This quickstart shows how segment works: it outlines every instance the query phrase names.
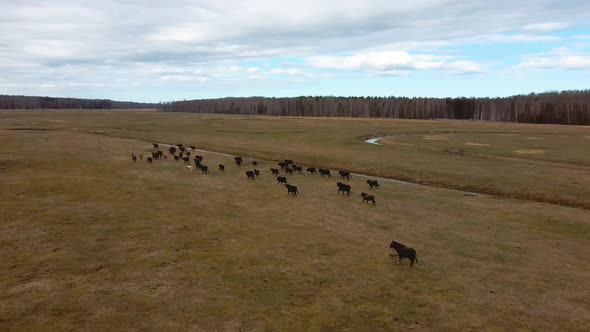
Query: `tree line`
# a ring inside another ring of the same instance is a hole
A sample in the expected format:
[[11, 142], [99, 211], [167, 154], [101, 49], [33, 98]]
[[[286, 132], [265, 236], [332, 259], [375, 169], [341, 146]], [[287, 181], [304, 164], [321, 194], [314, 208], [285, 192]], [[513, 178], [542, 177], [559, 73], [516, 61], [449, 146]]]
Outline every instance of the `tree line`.
[[142, 103], [123, 101], [116, 101], [105, 99], [91, 99], [71, 98], [51, 97], [29, 96], [20, 96], [0, 95], [0, 109], [81, 109], [129, 109], [152, 108], [159, 108], [160, 104], [148, 103]]
[[160, 106], [163, 111], [178, 112], [217, 113], [229, 114], [326, 117], [392, 118], [401, 119], [453, 119], [557, 124], [590, 125], [590, 90], [552, 92], [494, 98], [418, 98], [396, 97], [353, 97], [307, 96], [288, 98], [272, 98], [258, 97], [207, 99], [162, 103]]

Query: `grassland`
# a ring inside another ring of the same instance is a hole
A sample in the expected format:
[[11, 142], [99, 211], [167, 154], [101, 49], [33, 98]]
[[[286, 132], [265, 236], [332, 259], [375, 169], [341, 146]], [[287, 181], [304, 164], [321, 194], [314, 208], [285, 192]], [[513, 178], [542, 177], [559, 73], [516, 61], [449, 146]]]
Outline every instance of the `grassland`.
[[[587, 210], [542, 202], [584, 207], [590, 199], [589, 127], [579, 127], [447, 122], [249, 117], [135, 112], [25, 112], [0, 114], [0, 252], [0, 330], [156, 329], [161, 330], [371, 330], [412, 329], [437, 330], [493, 329], [504, 330], [590, 330], [590, 245], [590, 214]], [[302, 190], [299, 198], [288, 197], [267, 171], [276, 160], [288, 157], [307, 164], [400, 178], [440, 186], [500, 193], [506, 197], [474, 196], [443, 188], [387, 183], [377, 192], [377, 207], [360, 204], [360, 191], [368, 191], [361, 177], [353, 177], [351, 198], [336, 194], [335, 180], [306, 175], [288, 177]], [[203, 153], [212, 174], [189, 173], [176, 161], [132, 164], [129, 153], [149, 153], [152, 142], [195, 144], [200, 148], [257, 157], [263, 173], [256, 181], [246, 181], [243, 169], [235, 168], [230, 157]], [[387, 256], [392, 238], [417, 248], [420, 262], [413, 268], [392, 265]], [[384, 134], [381, 147], [362, 143], [363, 137]], [[447, 147], [464, 147], [464, 157], [444, 153]], [[217, 163], [226, 163], [226, 174], [215, 171]]]

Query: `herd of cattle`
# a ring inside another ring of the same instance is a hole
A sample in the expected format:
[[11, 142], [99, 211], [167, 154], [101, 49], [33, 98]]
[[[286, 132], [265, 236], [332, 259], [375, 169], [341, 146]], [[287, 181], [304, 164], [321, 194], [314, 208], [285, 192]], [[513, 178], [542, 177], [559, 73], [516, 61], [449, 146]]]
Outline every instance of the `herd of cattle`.
[[[154, 150], [146, 158], [147, 163], [153, 163], [154, 160], [158, 160], [172, 158], [176, 161], [182, 160], [187, 165], [186, 167], [192, 172], [196, 167], [204, 174], [209, 173], [209, 167], [203, 164], [203, 156], [197, 155], [192, 155], [195, 167], [191, 166], [191, 152], [196, 152], [196, 146], [185, 147], [182, 143], [168, 148], [168, 156], [161, 150], [159, 143], [153, 143]], [[286, 175], [303, 174], [304, 168], [295, 164], [293, 160], [287, 159], [277, 164], [280, 168], [270, 168], [270, 172], [276, 177], [277, 183], [286, 187], [288, 195], [297, 196], [299, 192], [297, 186], [288, 183], [286, 176], [279, 175], [281, 169]], [[332, 177], [330, 170], [321, 168], [309, 167], [304, 170], [314, 176], [318, 174], [322, 177]], [[338, 193], [349, 196], [351, 192], [351, 186], [339, 181], [336, 185], [338, 189]], [[362, 202], [376, 204], [375, 195], [362, 192]], [[254, 180], [261, 174], [258, 169], [245, 171], [247, 180]], [[377, 180], [366, 180], [369, 189], [379, 189], [380, 185]], [[339, 177], [343, 180], [350, 180], [351, 176], [350, 171], [338, 171]], [[244, 164], [243, 158], [238, 156], [234, 158], [235, 164], [239, 167]], [[225, 172], [225, 165], [219, 163], [218, 168], [218, 172]], [[132, 153], [132, 161], [136, 162], [138, 157]], [[259, 163], [253, 159], [252, 166], [256, 167]], [[138, 159], [143, 160], [143, 156], [141, 153]]]
[[[169, 156], [176, 161], [182, 160], [186, 165], [187, 169], [193, 171], [195, 167], [201, 170], [203, 174], [208, 174], [208, 166], [202, 164], [203, 156], [198, 155], [194, 155], [193, 159], [195, 166], [190, 165], [191, 151], [195, 152], [197, 148], [193, 145], [186, 147], [180, 144], [168, 148]], [[396, 241], [391, 241], [390, 248], [395, 250], [396, 254], [391, 253], [389, 256], [398, 264], [406, 257], [410, 262], [410, 267], [413, 267], [414, 262], [418, 262], [416, 251], [412, 248], [406, 246]], [[288, 183], [286, 176], [281, 176], [279, 168], [270, 168], [272, 175], [276, 177], [277, 183], [286, 187], [288, 195], [298, 196], [298, 187]], [[304, 172], [303, 167], [297, 165], [291, 160], [287, 159], [277, 164], [286, 175], [301, 174]], [[155, 160], [168, 159], [168, 157], [163, 151], [159, 150], [159, 143], [153, 143], [154, 151], [151, 152], [151, 156], [147, 156], [146, 161], [151, 164]], [[304, 171], [314, 175], [319, 175], [323, 177], [331, 177], [331, 170], [320, 168], [308, 167]], [[351, 192], [351, 185], [341, 182], [337, 182], [338, 193], [349, 196]], [[376, 204], [376, 200], [374, 195], [363, 192], [361, 194], [362, 202]], [[255, 180], [260, 174], [260, 170], [255, 169], [245, 171], [247, 180]], [[339, 171], [338, 174], [341, 181], [350, 180], [351, 176], [350, 171]], [[380, 185], [377, 180], [369, 180], [365, 181], [370, 189], [379, 189]], [[244, 163], [243, 158], [238, 156], [234, 158], [236, 166], [241, 167]], [[219, 163], [218, 168], [219, 172], [225, 172], [225, 165]], [[132, 161], [136, 162], [138, 158], [135, 154], [131, 154]], [[259, 162], [252, 160], [252, 166], [257, 167]], [[143, 155], [140, 154], [138, 159], [143, 160]]]

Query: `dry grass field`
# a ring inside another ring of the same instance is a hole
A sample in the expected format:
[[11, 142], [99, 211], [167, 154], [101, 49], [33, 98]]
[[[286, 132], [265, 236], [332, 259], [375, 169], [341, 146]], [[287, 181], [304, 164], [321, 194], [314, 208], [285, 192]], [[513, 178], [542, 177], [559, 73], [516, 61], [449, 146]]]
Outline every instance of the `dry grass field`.
[[[194, 330], [198, 331], [295, 330], [590, 330], [590, 211], [590, 143], [590, 127], [453, 122], [225, 116], [150, 112], [62, 112], [0, 112], [0, 330]], [[330, 179], [306, 174], [286, 177], [300, 188], [300, 197], [289, 197], [267, 170], [286, 157], [304, 165], [314, 165], [412, 181], [433, 186], [383, 182], [374, 207], [361, 203], [360, 193], [369, 191], [363, 177], [353, 175], [351, 197], [338, 195], [335, 176]], [[151, 142], [193, 144], [202, 149], [243, 155], [248, 166], [236, 167], [231, 157], [201, 152], [211, 174], [189, 173], [180, 161], [131, 162], [130, 153], [146, 154], [153, 150]], [[418, 250], [419, 263], [410, 269], [407, 259], [400, 265], [391, 264], [388, 245], [393, 238]], [[262, 175], [253, 181], [245, 180], [251, 157], [257, 158]], [[382, 145], [365, 144], [362, 139], [383, 134]], [[501, 195], [477, 196], [446, 188], [465, 189]], [[463, 148], [464, 156], [447, 154], [446, 148]], [[217, 172], [218, 163], [226, 164], [226, 173]]]

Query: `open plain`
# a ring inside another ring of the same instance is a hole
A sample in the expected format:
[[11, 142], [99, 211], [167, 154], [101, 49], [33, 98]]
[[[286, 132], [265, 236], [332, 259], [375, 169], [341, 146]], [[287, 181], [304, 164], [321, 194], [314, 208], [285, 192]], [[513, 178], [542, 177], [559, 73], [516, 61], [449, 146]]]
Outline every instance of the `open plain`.
[[[132, 111], [0, 112], [0, 330], [180, 330], [467, 330], [484, 329], [517, 330], [590, 330], [590, 127], [472, 122], [240, 116]], [[380, 180], [381, 189], [369, 190], [364, 176], [352, 175], [350, 197], [336, 193], [337, 173], [330, 178], [307, 174], [286, 175], [301, 193], [291, 198], [268, 170], [286, 157], [305, 167], [315, 166], [407, 181], [411, 184]], [[198, 151], [210, 173], [189, 172], [183, 163], [169, 159], [145, 163], [154, 142], [190, 146], [244, 157], [245, 165], [237, 167], [230, 156]], [[388, 256], [393, 238], [418, 250], [419, 263], [410, 268], [407, 260], [395, 266]], [[254, 158], [262, 174], [253, 181], [245, 179]], [[361, 191], [376, 195], [376, 207], [361, 203]], [[462, 149], [463, 155], [447, 153], [447, 149]], [[145, 157], [132, 163], [131, 152]], [[363, 142], [378, 136], [380, 145]], [[219, 163], [225, 164], [226, 172], [216, 171]]]

